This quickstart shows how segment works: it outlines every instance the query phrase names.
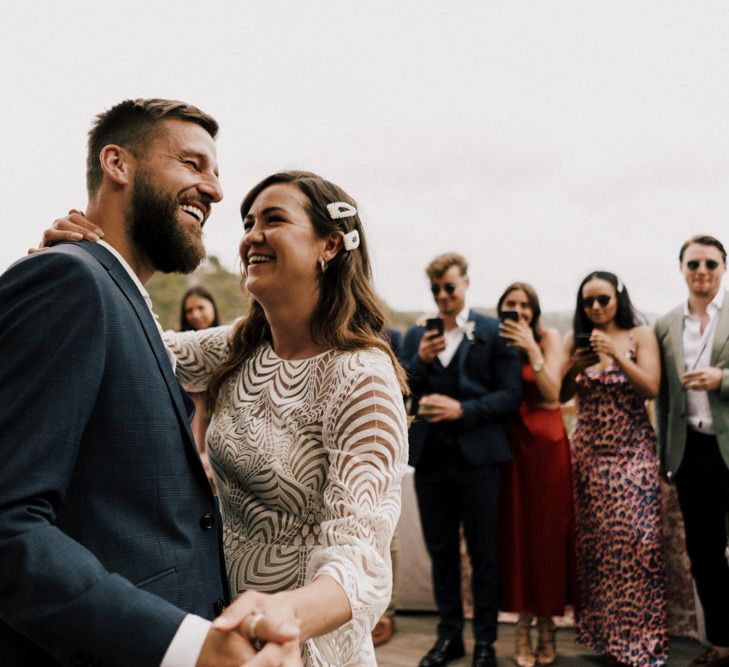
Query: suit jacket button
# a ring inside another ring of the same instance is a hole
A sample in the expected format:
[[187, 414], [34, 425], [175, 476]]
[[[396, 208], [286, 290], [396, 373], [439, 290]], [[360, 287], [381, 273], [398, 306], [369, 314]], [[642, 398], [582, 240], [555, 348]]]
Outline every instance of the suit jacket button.
[[223, 599], [219, 599], [214, 602], [213, 607], [215, 615], [216, 616], [220, 615], [224, 610], [225, 608], [225, 604]]
[[215, 524], [215, 517], [211, 514], [206, 514], [200, 518], [200, 525], [203, 530], [209, 530], [213, 528]]

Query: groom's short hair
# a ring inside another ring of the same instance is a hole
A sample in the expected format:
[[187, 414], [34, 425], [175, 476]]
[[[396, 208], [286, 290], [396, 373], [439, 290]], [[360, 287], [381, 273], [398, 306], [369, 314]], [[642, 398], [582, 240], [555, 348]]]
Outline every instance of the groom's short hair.
[[216, 120], [196, 107], [181, 101], [157, 98], [145, 99], [141, 98], [126, 100], [98, 115], [88, 135], [87, 172], [87, 189], [90, 196], [94, 194], [101, 183], [103, 173], [99, 157], [104, 145], [115, 144], [127, 149], [136, 157], [142, 156], [146, 147], [160, 130], [162, 121], [172, 119], [178, 119], [196, 123], [205, 129], [214, 140], [218, 131], [218, 124]]

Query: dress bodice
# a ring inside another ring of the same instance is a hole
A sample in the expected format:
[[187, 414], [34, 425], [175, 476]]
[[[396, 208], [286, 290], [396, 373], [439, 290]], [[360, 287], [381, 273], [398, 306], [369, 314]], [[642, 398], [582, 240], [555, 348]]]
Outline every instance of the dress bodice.
[[[610, 447], [614, 442], [614, 433], [619, 429], [627, 429], [635, 434], [635, 438], [621, 443], [623, 447], [635, 446], [637, 453], [645, 452], [645, 439], [654, 440], [654, 433], [649, 421], [644, 398], [637, 391], [617, 364], [613, 362], [601, 370], [589, 367], [577, 376], [577, 429], [590, 433], [593, 447], [598, 448], [602, 444]], [[636, 352], [631, 349], [627, 354], [634, 360]]]

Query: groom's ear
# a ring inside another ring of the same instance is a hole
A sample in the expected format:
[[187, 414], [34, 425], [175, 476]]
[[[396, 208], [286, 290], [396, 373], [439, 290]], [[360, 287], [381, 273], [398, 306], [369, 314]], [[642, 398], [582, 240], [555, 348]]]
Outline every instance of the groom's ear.
[[114, 144], [107, 144], [101, 150], [99, 156], [100, 165], [103, 172], [103, 177], [108, 179], [115, 184], [119, 186], [127, 186], [131, 181], [134, 162], [134, 157], [124, 148]]

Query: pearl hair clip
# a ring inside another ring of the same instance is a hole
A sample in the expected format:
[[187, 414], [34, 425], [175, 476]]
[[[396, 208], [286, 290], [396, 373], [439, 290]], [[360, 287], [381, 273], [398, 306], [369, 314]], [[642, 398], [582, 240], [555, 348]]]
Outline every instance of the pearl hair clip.
[[355, 229], [351, 231], [343, 234], [344, 248], [346, 251], [350, 251], [354, 250], [358, 248], [360, 244], [360, 238], [358, 230]]
[[349, 203], [339, 201], [341, 202], [334, 202], [327, 204], [327, 209], [332, 220], [352, 217], [357, 215], [357, 209]]
[[[354, 217], [358, 214], [357, 209], [352, 205], [346, 202], [339, 201], [327, 204], [327, 209], [332, 220]], [[343, 233], [344, 250], [349, 251], [357, 249], [360, 244], [360, 238], [359, 233], [355, 228], [349, 232]]]

